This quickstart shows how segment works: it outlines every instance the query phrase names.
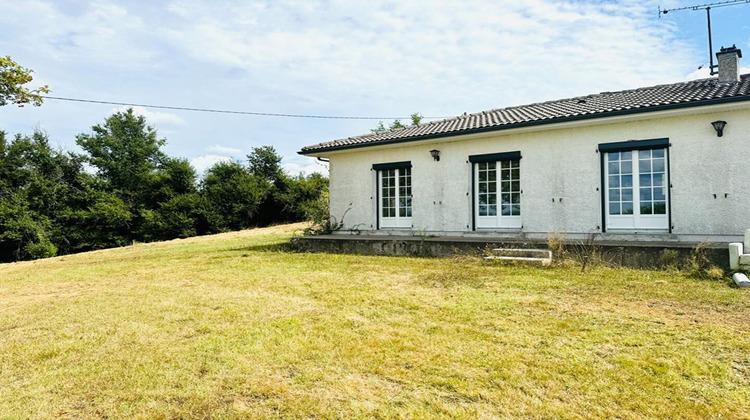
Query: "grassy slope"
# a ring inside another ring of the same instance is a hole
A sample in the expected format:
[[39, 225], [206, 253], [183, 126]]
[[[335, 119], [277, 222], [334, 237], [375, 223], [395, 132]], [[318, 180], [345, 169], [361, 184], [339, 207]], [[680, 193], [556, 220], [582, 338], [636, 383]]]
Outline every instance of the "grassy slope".
[[726, 283], [693, 280], [674, 273], [599, 268], [582, 275], [576, 270], [492, 266], [473, 259], [432, 259], [284, 253], [267, 246], [285, 241], [296, 226], [265, 229], [123, 248], [33, 262], [0, 265], [0, 418], [101, 417], [173, 418], [238, 417], [370, 417], [679, 418], [750, 418], [750, 292], [729, 288]]

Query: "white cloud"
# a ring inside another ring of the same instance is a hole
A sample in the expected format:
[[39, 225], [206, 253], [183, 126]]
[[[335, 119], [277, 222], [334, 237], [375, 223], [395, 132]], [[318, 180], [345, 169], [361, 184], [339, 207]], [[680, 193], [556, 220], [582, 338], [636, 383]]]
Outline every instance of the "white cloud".
[[135, 115], [141, 116], [145, 117], [148, 122], [158, 128], [161, 126], [182, 126], [187, 124], [185, 120], [174, 114], [166, 112], [152, 111], [140, 106], [124, 106], [113, 109], [110, 113], [120, 112], [124, 112], [128, 109], [132, 108]]
[[[328, 164], [312, 159], [299, 158], [295, 156], [290, 158], [284, 158], [281, 165], [285, 172], [291, 176], [296, 176], [301, 174], [308, 175], [315, 173], [319, 173], [326, 176], [328, 175]], [[218, 162], [231, 162], [233, 158], [225, 155], [215, 154], [205, 154], [191, 159], [190, 163], [197, 171], [200, 174]]]
[[200, 174], [215, 164], [221, 162], [228, 162], [232, 160], [230, 157], [212, 154], [207, 154], [190, 159], [190, 163], [196, 170]]
[[669, 20], [654, 22], [651, 2], [645, 0], [614, 4], [556, 2], [547, 0], [478, 2], [469, 7], [464, 3], [418, 0], [406, 2], [355, 2], [338, 0], [313, 7], [299, 7], [288, 2], [277, 2], [246, 8], [235, 6], [220, 8], [206, 4], [181, 2], [180, 14], [186, 17], [185, 27], [164, 29], [159, 33], [164, 39], [196, 60], [242, 68], [260, 76], [278, 90], [319, 90], [333, 97], [371, 95], [380, 97], [384, 105], [395, 105], [398, 97], [417, 96], [423, 102], [435, 101], [459, 105], [457, 111], [481, 109], [486, 104], [496, 106], [668, 82], [681, 79], [692, 50], [675, 38], [676, 26]]
[[[17, 30], [23, 31], [23, 45], [35, 48], [56, 61], [60, 65], [68, 65], [93, 60], [99, 70], [106, 68], [132, 68], [140, 66], [152, 67], [159, 53], [148, 40], [151, 29], [146, 22], [147, 17], [139, 16], [138, 10], [128, 10], [127, 6], [115, 2], [99, 1], [68, 3], [37, 0], [22, 1], [7, 1], [0, 3], [5, 19], [0, 15], [0, 20], [6, 36], [12, 34]], [[33, 22], [33, 30], [24, 31]]]
[[313, 173], [319, 173], [323, 175], [328, 176], [328, 165], [318, 161], [308, 160], [302, 163], [294, 162], [283, 162], [282, 166], [286, 173], [292, 176], [301, 175], [299, 174], [309, 175]]
[[[82, 0], [64, 2], [51, 0], [0, 0], [0, 50], [36, 71], [37, 81], [49, 84], [55, 96], [127, 102], [278, 113], [407, 117], [411, 112], [440, 117], [538, 101], [680, 81], [706, 59], [703, 20], [691, 18], [689, 28], [672, 14], [657, 20], [654, 0], [586, 1], [554, 0], [473, 0], [469, 2], [422, 0], [328, 0], [324, 1], [274, 0], [205, 2], [201, 0], [146, 1]], [[169, 137], [170, 153], [207, 159], [243, 158], [252, 145], [272, 144], [285, 157], [306, 145], [369, 132], [378, 121], [287, 119], [213, 113], [174, 113], [142, 108], [137, 110]], [[75, 136], [112, 107], [49, 100], [42, 108], [9, 109], [0, 114], [0, 126], [21, 129], [39, 124], [73, 148]], [[725, 15], [722, 21], [727, 35], [716, 32], [715, 44], [749, 46], [745, 33]], [[311, 172], [310, 164], [293, 160], [289, 170]], [[663, 0], [663, 8], [682, 4], [677, 0]]]
[[224, 155], [234, 156], [237, 157], [243, 155], [243, 151], [241, 149], [223, 146], [217, 144], [207, 148], [208, 151], [213, 152]]

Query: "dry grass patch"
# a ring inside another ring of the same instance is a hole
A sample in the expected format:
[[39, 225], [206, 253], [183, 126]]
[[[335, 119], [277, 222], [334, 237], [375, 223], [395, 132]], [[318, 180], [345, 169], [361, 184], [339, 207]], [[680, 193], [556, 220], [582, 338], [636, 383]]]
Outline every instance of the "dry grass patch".
[[438, 259], [287, 253], [278, 248], [300, 226], [248, 231], [0, 266], [0, 418], [197, 418], [298, 417], [343, 418], [399, 417], [534, 418], [749, 418], [750, 410], [750, 294], [721, 282], [692, 280], [677, 273], [597, 268], [581, 274], [578, 269], [486, 265], [471, 259]]

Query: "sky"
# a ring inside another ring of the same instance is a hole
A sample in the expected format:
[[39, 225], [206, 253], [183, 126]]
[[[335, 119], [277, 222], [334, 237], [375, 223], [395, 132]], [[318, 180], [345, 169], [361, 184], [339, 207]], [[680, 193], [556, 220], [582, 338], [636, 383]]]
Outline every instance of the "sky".
[[[272, 144], [283, 158], [282, 164], [290, 174], [328, 172], [324, 164], [296, 153], [306, 145], [367, 133], [379, 123], [418, 112], [426, 117], [443, 118], [502, 107], [707, 77], [708, 54], [705, 11], [682, 10], [660, 15], [657, 10], [689, 6], [706, 2], [669, 0], [585, 1], [530, 0], [415, 0], [383, 1], [331, 0], [214, 1], [0, 0], [0, 53], [35, 71], [31, 87], [48, 84], [53, 96], [113, 102], [269, 113], [373, 117], [367, 120], [294, 118], [194, 112], [135, 107], [168, 143], [163, 150], [170, 155], [187, 158], [200, 173], [218, 160], [243, 159], [255, 147]], [[49, 99], [40, 107], [0, 107], [0, 131], [29, 134], [43, 129], [57, 148], [78, 152], [74, 138], [126, 106], [69, 102]], [[735, 44], [746, 52], [743, 72], [750, 72], [750, 3], [711, 9], [714, 49]]]

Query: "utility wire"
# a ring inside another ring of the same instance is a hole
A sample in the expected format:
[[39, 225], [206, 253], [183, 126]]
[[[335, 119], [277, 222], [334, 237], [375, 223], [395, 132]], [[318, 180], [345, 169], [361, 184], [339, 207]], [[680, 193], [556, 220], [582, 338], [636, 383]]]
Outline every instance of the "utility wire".
[[[295, 118], [326, 119], [366, 120], [393, 120], [408, 119], [412, 117], [379, 117], [357, 116], [341, 116], [296, 114], [274, 113], [209, 109], [205, 108], [198, 108], [171, 106], [139, 104], [131, 103], [72, 98], [41, 95], [45, 99], [74, 102], [112, 105], [129, 106], [136, 106], [148, 108], [188, 111], [244, 115]], [[424, 119], [443, 119], [452, 117], [421, 117]]]

